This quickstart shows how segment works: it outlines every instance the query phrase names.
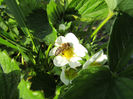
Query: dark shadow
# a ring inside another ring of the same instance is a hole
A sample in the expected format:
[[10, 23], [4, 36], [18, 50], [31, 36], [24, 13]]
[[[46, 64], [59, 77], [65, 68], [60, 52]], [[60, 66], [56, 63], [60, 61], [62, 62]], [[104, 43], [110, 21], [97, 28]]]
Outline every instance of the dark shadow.
[[32, 90], [43, 90], [44, 93], [46, 98], [51, 97], [53, 97], [55, 94], [56, 85], [53, 75], [48, 74], [43, 72], [38, 72], [36, 76], [32, 77], [31, 82], [32, 82], [31, 87]]
[[51, 34], [52, 33], [52, 29], [50, 25], [49, 24], [46, 11], [43, 9], [36, 9], [38, 10], [34, 10], [31, 14], [30, 13], [28, 17], [26, 17], [26, 23], [29, 29], [29, 31], [30, 29], [32, 33], [35, 38], [41, 40], [39, 41], [43, 41], [47, 35]]

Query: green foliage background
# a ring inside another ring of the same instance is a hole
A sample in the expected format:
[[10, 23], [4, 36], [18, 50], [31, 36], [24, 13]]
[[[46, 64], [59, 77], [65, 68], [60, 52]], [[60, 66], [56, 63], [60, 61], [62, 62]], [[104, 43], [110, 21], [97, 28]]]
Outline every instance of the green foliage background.
[[[113, 99], [132, 99], [133, 97], [133, 43], [132, 45], [133, 39], [133, 1], [131, 0], [0, 0], [0, 99], [67, 99]], [[60, 81], [60, 69], [54, 66], [52, 60], [53, 58], [49, 56], [49, 52], [51, 48], [52, 48], [57, 37], [64, 34], [72, 32], [80, 39], [80, 43], [81, 43], [87, 48], [89, 57], [93, 55], [100, 50], [103, 49], [108, 56], [108, 61], [105, 66], [90, 66], [86, 69], [82, 69], [78, 72], [78, 76], [74, 79], [70, 85], [66, 86]]]

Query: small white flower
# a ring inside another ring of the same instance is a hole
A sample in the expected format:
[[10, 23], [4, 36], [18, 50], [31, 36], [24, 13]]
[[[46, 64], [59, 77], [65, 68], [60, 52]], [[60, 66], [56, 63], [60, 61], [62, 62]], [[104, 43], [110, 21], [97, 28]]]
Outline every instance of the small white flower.
[[66, 77], [65, 71], [66, 67], [63, 67], [62, 70], [60, 77], [61, 81], [66, 85], [70, 84], [71, 82], [71, 80]]
[[87, 67], [90, 66], [92, 64], [96, 64], [97, 66], [97, 64], [101, 65], [105, 64], [105, 63], [107, 60], [107, 54], [106, 56], [103, 52], [103, 50], [100, 51], [95, 54], [89, 59], [88, 59], [84, 65], [83, 64], [83, 69], [89, 68]]
[[61, 81], [66, 85], [71, 84], [73, 79], [77, 76], [77, 72], [76, 69], [70, 68], [68, 67], [67, 69], [66, 66], [64, 66], [63, 68], [62, 66], [62, 71], [60, 77]]
[[65, 36], [60, 36], [56, 39], [55, 43], [55, 47], [50, 51], [49, 55], [51, 56], [55, 56], [54, 60], [53, 61], [55, 66], [61, 67], [62, 66], [66, 66], [64, 65], [69, 64], [71, 68], [73, 68], [77, 67], [81, 65], [79, 61], [80, 60], [82, 60], [82, 56], [83, 57], [85, 56], [87, 52], [86, 48], [79, 43], [79, 41], [76, 36], [72, 33], [69, 33]]

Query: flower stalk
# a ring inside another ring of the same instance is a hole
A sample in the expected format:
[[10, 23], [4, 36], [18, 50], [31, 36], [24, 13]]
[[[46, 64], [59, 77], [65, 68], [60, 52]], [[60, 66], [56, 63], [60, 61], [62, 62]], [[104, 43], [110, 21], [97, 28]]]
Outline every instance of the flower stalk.
[[101, 28], [108, 22], [108, 20], [112, 18], [114, 14], [112, 11], [109, 11], [109, 13], [106, 19], [104, 19], [100, 25], [96, 28], [96, 30], [92, 33], [91, 38], [93, 38], [92, 40], [92, 44], [96, 38], [96, 35]]

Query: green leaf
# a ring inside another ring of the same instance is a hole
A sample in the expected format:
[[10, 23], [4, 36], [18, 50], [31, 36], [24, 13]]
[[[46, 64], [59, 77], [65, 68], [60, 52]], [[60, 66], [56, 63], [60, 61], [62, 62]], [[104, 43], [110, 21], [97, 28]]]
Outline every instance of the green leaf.
[[65, 11], [64, 7], [60, 4], [57, 4], [53, 1], [55, 0], [51, 0], [47, 6], [47, 11], [48, 19], [51, 25], [57, 27], [55, 25], [59, 24], [60, 22], [63, 18], [62, 19], [63, 14]]
[[24, 16], [22, 11], [20, 7], [17, 5], [16, 0], [5, 0], [6, 5], [10, 8], [9, 9], [19, 24], [22, 28], [22, 29], [27, 36], [27, 29], [25, 28], [26, 26], [25, 25], [25, 21], [24, 23], [25, 19], [25, 16]]
[[118, 6], [120, 10], [124, 12], [133, 17], [133, 5], [132, 7], [133, 3], [133, 0], [122, 0], [122, 1]]
[[[0, 44], [5, 45], [8, 48], [8, 47], [11, 47], [12, 49], [17, 50], [23, 55], [24, 58], [25, 58], [25, 60], [29, 60], [29, 56], [32, 61], [32, 55], [31, 55], [31, 51], [24, 47], [22, 46], [23, 45], [21, 41], [21, 44], [19, 44], [18, 42], [16, 42], [16, 38], [12, 38], [12, 34], [10, 34], [10, 32], [9, 33], [4, 31], [2, 29], [0, 29], [0, 35], [1, 37], [0, 37]], [[22, 44], [22, 45], [21, 44]], [[26, 55], [27, 54], [27, 55]]]
[[66, 92], [61, 95], [60, 99], [82, 99], [80, 98], [85, 99], [104, 99], [106, 91], [108, 90], [108, 88], [107, 90], [108, 86], [109, 81], [110, 83], [111, 75], [108, 69], [104, 67], [93, 67], [93, 66], [88, 69], [86, 69], [81, 72], [80, 73], [78, 77], [71, 83], [73, 84], [69, 86], [68, 90], [66, 90]]
[[[7, 46], [7, 47], [10, 47], [17, 50], [20, 50], [24, 52], [24, 51], [28, 51], [28, 49], [25, 48], [26, 48], [20, 45], [20, 44], [16, 43], [16, 41], [11, 37], [11, 34], [4, 31], [2, 29], [0, 29], [0, 35], [1, 37], [0, 37], [0, 44]], [[4, 37], [2, 38], [2, 37]], [[3, 39], [4, 38], [4, 39]]]
[[8, 28], [5, 22], [4, 21], [0, 15], [0, 29], [1, 31], [1, 27], [5, 32], [6, 30], [7, 32]]
[[39, 39], [42, 43], [44, 40], [46, 44], [51, 44], [51, 43], [53, 44], [56, 38], [56, 33], [49, 24], [47, 16], [47, 13], [42, 9], [37, 9], [35, 10], [30, 14], [29, 15], [26, 19], [27, 23], [27, 25], [32, 32], [33, 36], [37, 39]]
[[0, 87], [1, 85], [0, 92], [0, 98], [3, 99], [17, 99], [19, 94], [19, 92], [17, 88], [18, 85], [20, 80], [20, 73], [19, 68], [16, 62], [12, 59], [10, 59], [6, 52], [0, 52], [0, 69], [1, 67], [0, 74]]
[[64, 88], [65, 89], [63, 93], [61, 89], [61, 93], [62, 92], [59, 99], [128, 99], [132, 99], [133, 95], [133, 80], [126, 78], [118, 78], [114, 76], [112, 76], [110, 72], [107, 68], [103, 67], [90, 67], [89, 69], [83, 70], [80, 74], [72, 83], [73, 84], [69, 86]]
[[112, 10], [117, 9], [115, 8], [119, 8], [119, 10], [124, 12], [130, 15], [131, 16], [133, 16], [133, 5], [132, 7], [133, 3], [133, 0], [105, 0], [108, 5], [108, 7]]
[[111, 90], [112, 88], [111, 92], [113, 89], [113, 93], [112, 91], [113, 94], [111, 94], [112, 97], [111, 97], [110, 96], [110, 91], [109, 91], [107, 96], [108, 98], [109, 96], [110, 98], [108, 99], [112, 99], [114, 96], [115, 98], [116, 99], [128, 99], [126, 98], [131, 99], [133, 98], [133, 93], [132, 95], [133, 91], [133, 80], [126, 78], [118, 78], [117, 80], [116, 78], [114, 85], [110, 86]]
[[126, 68], [119, 74], [121, 77], [125, 77], [133, 79], [133, 64], [130, 65], [126, 67], [128, 68]]
[[[50, 23], [51, 22], [54, 27], [58, 29], [59, 28], [59, 24], [66, 23], [64, 22], [69, 22], [77, 20], [88, 22], [96, 20], [101, 20], [107, 17], [109, 11], [106, 3], [104, 0], [73, 0], [67, 4], [61, 4], [60, 2], [55, 3], [54, 0], [51, 0], [49, 4], [47, 6], [47, 12]], [[67, 1], [65, 2], [67, 3]]]
[[10, 58], [5, 51], [4, 52], [0, 52], [0, 64], [2, 69], [4, 73], [9, 73], [15, 70], [20, 70], [18, 65], [15, 61], [14, 59], [10, 59]]
[[41, 92], [37, 91], [34, 92], [29, 89], [30, 85], [30, 83], [23, 80], [22, 79], [18, 87], [19, 91], [19, 99], [44, 99], [43, 94]]
[[12, 14], [15, 18], [22, 30], [25, 35], [30, 37], [33, 47], [33, 51], [37, 52], [37, 50], [32, 38], [32, 34], [30, 33], [28, 28], [27, 27], [25, 23], [25, 17], [23, 13], [21, 8], [20, 7], [17, 3], [16, 0], [5, 0], [6, 5], [9, 7], [9, 12], [10, 10]]
[[1, 85], [0, 92], [0, 99], [18, 99], [19, 93], [18, 89], [17, 88], [18, 85], [20, 80], [20, 71], [16, 70], [13, 71], [9, 73], [3, 73], [5, 72], [1, 73], [0, 74], [0, 87]]
[[5, 45], [14, 49], [18, 49], [19, 48], [6, 40], [2, 38], [0, 38], [0, 44], [1, 44]]
[[132, 45], [133, 39], [133, 30], [132, 26], [133, 22], [133, 18], [127, 15], [128, 14], [122, 14], [124, 15], [119, 15], [115, 21], [111, 31], [111, 33], [108, 49], [108, 54], [109, 64], [111, 71], [114, 71], [118, 72], [122, 71], [123, 68], [127, 66], [128, 62], [131, 57], [131, 55], [133, 52], [133, 43]]
[[32, 13], [33, 10], [41, 8], [42, 4], [41, 6], [41, 0], [17, 0], [19, 1], [19, 5], [22, 10], [22, 11], [25, 17], [26, 16], [27, 16], [31, 13]]
[[51, 97], [53, 97], [55, 94], [56, 85], [53, 75], [50, 75], [46, 73], [40, 72], [38, 72], [36, 76], [34, 76], [31, 80], [32, 83], [31, 88], [33, 90], [43, 90], [46, 98]]
[[4, 0], [0, 0], [0, 6], [1, 4], [3, 1]]
[[[75, 15], [78, 16], [81, 21], [88, 21], [101, 20], [105, 18], [106, 16], [107, 18], [108, 12], [110, 10], [108, 10], [106, 2], [103, 0], [72, 0], [72, 1], [68, 6], [67, 11], [73, 10], [72, 9], [78, 13], [78, 14]], [[74, 16], [75, 14], [73, 11], [72, 15]]]
[[121, 78], [116, 78], [110, 81], [107, 91], [105, 97], [105, 99], [113, 99], [111, 98], [116, 99], [128, 99], [126, 98], [131, 99], [132, 99], [133, 95], [132, 92], [133, 94], [133, 80], [127, 78], [123, 78], [119, 77]]
[[117, 7], [120, 3], [120, 2], [124, 0], [105, 0], [108, 6], [111, 10], [114, 10], [116, 7], [117, 9]]
[[20, 83], [20, 70], [16, 62], [12, 59], [10, 59], [6, 52], [0, 52], [0, 69], [1, 67], [0, 72], [0, 87], [1, 85], [0, 92], [0, 99], [17, 99], [21, 98], [26, 99], [43, 99], [42, 93], [41, 95], [40, 92], [33, 92], [28, 89], [29, 85], [29, 83], [28, 83], [23, 80]]

